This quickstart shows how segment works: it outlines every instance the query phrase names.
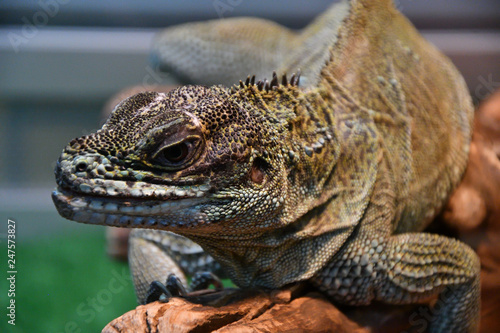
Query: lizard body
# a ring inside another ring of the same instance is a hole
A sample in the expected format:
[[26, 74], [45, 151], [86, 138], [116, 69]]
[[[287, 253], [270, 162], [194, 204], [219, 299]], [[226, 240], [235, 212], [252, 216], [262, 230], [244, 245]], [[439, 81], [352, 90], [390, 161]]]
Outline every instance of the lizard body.
[[[231, 89], [220, 86], [185, 86], [166, 93], [140, 93], [119, 104], [100, 131], [74, 140], [63, 151], [56, 168], [58, 188], [52, 196], [61, 215], [79, 222], [137, 228], [161, 229], [164, 237], [176, 237], [164, 231], [174, 232], [195, 241], [220, 264], [224, 272], [240, 287], [278, 288], [290, 283], [308, 280], [336, 301], [356, 305], [367, 304], [374, 300], [397, 304], [416, 302], [432, 295], [440, 295], [441, 306], [431, 326], [433, 332], [473, 332], [477, 330], [479, 305], [479, 261], [472, 250], [456, 240], [421, 232], [439, 211], [463, 174], [467, 159], [473, 108], [462, 78], [448, 60], [424, 40], [388, 1], [349, 1], [327, 12], [308, 31], [299, 48], [280, 61], [279, 68], [301, 67], [307, 81], [300, 85], [297, 76], [255, 83], [250, 79]], [[136, 261], [158, 260], [154, 267], [173, 260], [173, 252], [159, 251], [141, 258], [141, 241], [153, 237], [137, 230], [131, 250]], [[139, 294], [157, 271], [136, 272], [141, 263], [131, 262]], [[321, 26], [335, 33], [326, 42], [312, 33], [322, 34]]]

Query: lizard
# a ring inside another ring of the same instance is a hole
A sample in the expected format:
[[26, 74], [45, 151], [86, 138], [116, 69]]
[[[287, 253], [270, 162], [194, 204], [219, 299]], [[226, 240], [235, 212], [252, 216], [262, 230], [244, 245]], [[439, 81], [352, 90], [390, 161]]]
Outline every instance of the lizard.
[[[341, 22], [341, 13], [346, 10], [346, 3], [339, 3], [314, 20], [315, 21], [300, 32], [295, 32], [269, 21], [256, 18], [233, 18], [203, 22], [183, 24], [166, 29], [155, 38], [151, 55], [153, 67], [174, 75], [178, 81], [205, 85], [222, 84], [229, 87], [251, 72], [258, 78], [265, 79], [265, 75], [279, 67], [281, 72], [291, 72], [293, 68], [302, 67], [312, 68], [320, 66], [325, 60], [326, 52], [323, 48], [327, 47], [335, 34], [335, 30]], [[179, 235], [155, 230], [134, 229], [129, 238], [129, 262], [139, 303], [145, 303], [151, 281], [160, 280], [174, 272], [184, 286], [187, 282], [186, 274], [195, 277], [197, 273], [207, 271], [216, 272], [218, 277], [226, 277], [217, 262], [197, 244]], [[310, 48], [318, 49], [316, 53], [307, 52]], [[302, 86], [306, 80], [303, 74], [301, 78]], [[190, 285], [195, 285], [194, 278]]]
[[[461, 178], [466, 166], [471, 132], [472, 104], [463, 79], [449, 60], [421, 37], [412, 25], [393, 6], [391, 1], [352, 0], [335, 5], [322, 19], [333, 33], [313, 50], [309, 42], [284, 59], [278, 68], [290, 73], [290, 66], [300, 66], [307, 80], [301, 84], [298, 75], [273, 75], [271, 80], [257, 81], [251, 76], [234, 87], [187, 85], [166, 93], [148, 92], [136, 94], [118, 104], [102, 128], [95, 133], [72, 140], [64, 149], [57, 163], [55, 173], [58, 186], [51, 196], [61, 216], [79, 222], [141, 229], [135, 241], [174, 236], [170, 232], [187, 237], [212, 257], [236, 285], [242, 288], [257, 287], [272, 289], [303, 281], [309, 282], [335, 302], [361, 306], [376, 300], [396, 305], [414, 303], [434, 295], [438, 296], [430, 332], [476, 332], [479, 324], [479, 259], [470, 247], [454, 239], [422, 231], [438, 213]], [[166, 253], [160, 246], [146, 259], [174, 261], [175, 251]], [[201, 264], [211, 266], [214, 262], [208, 259]]]

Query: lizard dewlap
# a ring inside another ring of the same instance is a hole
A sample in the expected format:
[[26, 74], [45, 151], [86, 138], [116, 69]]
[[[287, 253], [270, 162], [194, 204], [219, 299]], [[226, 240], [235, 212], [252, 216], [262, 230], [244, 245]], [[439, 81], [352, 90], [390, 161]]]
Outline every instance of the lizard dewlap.
[[[287, 56], [256, 64], [255, 74], [273, 65], [278, 74], [269, 71], [269, 79], [251, 77], [230, 89], [223, 86], [183, 86], [167, 93], [143, 92], [120, 102], [100, 131], [71, 141], [64, 150], [56, 166], [57, 188], [52, 197], [61, 215], [78, 222], [136, 228], [131, 239], [130, 260], [139, 299], [153, 279], [165, 280], [165, 266], [182, 275], [190, 255], [203, 254], [200, 266], [221, 269], [240, 287], [275, 288], [306, 279], [335, 301], [353, 305], [367, 304], [375, 300], [393, 304], [410, 304], [440, 294], [439, 307], [431, 324], [431, 332], [474, 332], [478, 329], [479, 303], [479, 260], [470, 247], [450, 238], [421, 232], [440, 210], [460, 180], [466, 167], [471, 130], [472, 102], [462, 78], [450, 61], [421, 37], [411, 24], [386, 1], [356, 1], [338, 3], [302, 32]], [[168, 50], [168, 39], [159, 39], [167, 44], [159, 50]], [[303, 80], [293, 74], [300, 68]], [[248, 21], [237, 19], [241, 28]], [[178, 239], [179, 243], [164, 241]]]

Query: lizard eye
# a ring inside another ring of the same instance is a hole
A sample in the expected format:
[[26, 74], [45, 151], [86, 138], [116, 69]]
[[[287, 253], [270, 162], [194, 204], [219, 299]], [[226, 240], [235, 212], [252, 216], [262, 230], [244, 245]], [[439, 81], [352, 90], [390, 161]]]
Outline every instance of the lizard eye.
[[182, 161], [186, 158], [189, 153], [189, 149], [188, 145], [184, 142], [181, 142], [181, 143], [173, 145], [174, 146], [167, 147], [161, 151], [161, 158], [168, 162], [173, 164], [178, 163]]
[[199, 146], [200, 140], [197, 138], [188, 138], [179, 142], [162, 147], [155, 153], [153, 157], [153, 161], [158, 164], [165, 167], [178, 169], [186, 166], [186, 164], [190, 162], [196, 154]]

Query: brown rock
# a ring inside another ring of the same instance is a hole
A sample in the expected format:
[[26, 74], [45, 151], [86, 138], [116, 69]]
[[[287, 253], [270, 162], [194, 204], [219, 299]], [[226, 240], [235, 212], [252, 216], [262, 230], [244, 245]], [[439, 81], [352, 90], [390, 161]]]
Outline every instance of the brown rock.
[[[231, 290], [218, 293], [220, 298], [226, 298], [227, 303], [220, 306], [212, 306], [194, 303], [182, 298], [173, 298], [167, 303], [156, 302], [140, 306], [109, 323], [104, 329], [104, 333], [131, 332], [284, 332], [328, 332], [326, 331], [364, 333], [370, 332], [351, 321], [320, 294], [316, 293], [309, 293], [301, 297], [291, 299], [285, 303], [276, 303], [271, 295], [260, 291], [250, 291]], [[197, 300], [206, 303], [203, 299]]]
[[131, 229], [120, 228], [114, 227], [106, 227], [106, 232], [107, 254], [114, 259], [121, 261], [127, 261], [128, 247], [128, 239]]
[[443, 215], [445, 222], [450, 226], [458, 231], [459, 238], [473, 247], [477, 252], [481, 261], [481, 285], [482, 291], [481, 332], [496, 332], [500, 326], [500, 267], [500, 90], [494, 94], [477, 109], [475, 120], [475, 129], [471, 146], [468, 168], [462, 182], [451, 197]]

